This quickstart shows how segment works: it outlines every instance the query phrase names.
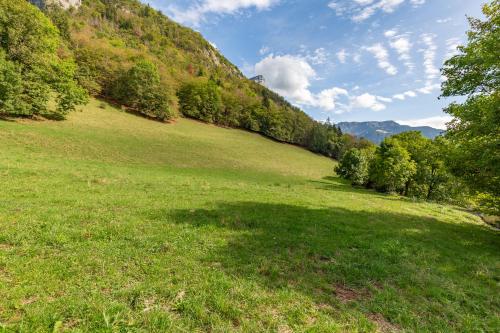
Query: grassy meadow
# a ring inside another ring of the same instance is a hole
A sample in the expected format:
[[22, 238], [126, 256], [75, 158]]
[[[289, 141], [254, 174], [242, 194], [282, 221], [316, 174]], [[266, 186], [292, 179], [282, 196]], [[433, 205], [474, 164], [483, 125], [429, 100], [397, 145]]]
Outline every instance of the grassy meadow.
[[333, 175], [334, 162], [296, 147], [274, 142], [252, 133], [206, 125], [183, 118], [172, 124], [162, 124], [131, 115], [95, 100], [63, 122], [16, 120], [0, 120], [0, 332], [416, 332], [500, 332], [500, 240], [498, 232], [484, 226], [476, 216], [449, 206], [419, 202], [353, 188]]

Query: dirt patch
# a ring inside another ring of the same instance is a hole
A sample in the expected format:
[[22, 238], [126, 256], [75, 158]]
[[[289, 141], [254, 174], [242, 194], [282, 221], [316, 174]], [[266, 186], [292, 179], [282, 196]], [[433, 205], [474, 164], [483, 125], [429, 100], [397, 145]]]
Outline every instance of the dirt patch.
[[391, 323], [385, 318], [380, 314], [370, 314], [368, 317], [371, 321], [375, 323], [377, 327], [377, 331], [383, 333], [394, 333], [401, 332], [401, 329], [397, 326]]
[[334, 292], [336, 296], [341, 302], [346, 303], [357, 300], [369, 298], [370, 296], [369, 292], [366, 290], [356, 290], [348, 287], [344, 285], [335, 285], [335, 290]]

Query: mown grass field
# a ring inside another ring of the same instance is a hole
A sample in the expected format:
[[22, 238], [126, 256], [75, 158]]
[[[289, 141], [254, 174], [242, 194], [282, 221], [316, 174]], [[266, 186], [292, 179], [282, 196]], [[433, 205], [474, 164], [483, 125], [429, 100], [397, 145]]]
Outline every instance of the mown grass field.
[[448, 206], [417, 202], [352, 188], [333, 176], [333, 162], [295, 147], [276, 143], [251, 133], [214, 127], [183, 119], [169, 126], [130, 115], [93, 101], [83, 112], [75, 112], [65, 122], [0, 121], [0, 331], [11, 332], [393, 332], [498, 332], [500, 328], [500, 234], [484, 226], [475, 216]]

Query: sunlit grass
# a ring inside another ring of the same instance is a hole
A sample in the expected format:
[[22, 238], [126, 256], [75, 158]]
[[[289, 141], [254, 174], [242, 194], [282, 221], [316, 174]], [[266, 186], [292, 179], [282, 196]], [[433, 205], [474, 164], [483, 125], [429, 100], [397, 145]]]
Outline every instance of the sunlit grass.
[[498, 234], [482, 225], [476, 217], [449, 206], [421, 203], [351, 188], [333, 176], [333, 161], [292, 146], [280, 144], [247, 132], [220, 128], [186, 120], [167, 125], [139, 118], [93, 101], [83, 112], [73, 113], [66, 122], [0, 121], [0, 323], [5, 331], [34, 332], [72, 331], [77, 332], [362, 332], [401, 330], [424, 332], [497, 332], [500, 327], [499, 281], [500, 245]]

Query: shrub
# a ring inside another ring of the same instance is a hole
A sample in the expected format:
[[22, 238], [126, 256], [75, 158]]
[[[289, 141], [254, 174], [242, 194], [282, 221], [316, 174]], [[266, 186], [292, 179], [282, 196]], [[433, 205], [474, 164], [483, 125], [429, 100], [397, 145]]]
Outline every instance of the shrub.
[[365, 149], [360, 149], [354, 148], [345, 153], [335, 170], [337, 174], [343, 178], [351, 181], [353, 185], [359, 185], [357, 186], [367, 185], [369, 180], [369, 175], [370, 167], [374, 157], [374, 149], [369, 148]]
[[181, 111], [185, 116], [197, 119], [210, 123], [215, 123], [220, 117], [223, 109], [220, 94], [217, 85], [212, 81], [205, 82], [201, 81], [194, 81], [183, 86], [178, 93], [180, 108]]
[[114, 97], [132, 109], [140, 113], [153, 118], [161, 120], [166, 120], [172, 118], [172, 113], [169, 106], [168, 96], [165, 87], [162, 86], [159, 73], [156, 65], [146, 60], [140, 60], [133, 66], [129, 70], [124, 73], [118, 81], [114, 90]]

